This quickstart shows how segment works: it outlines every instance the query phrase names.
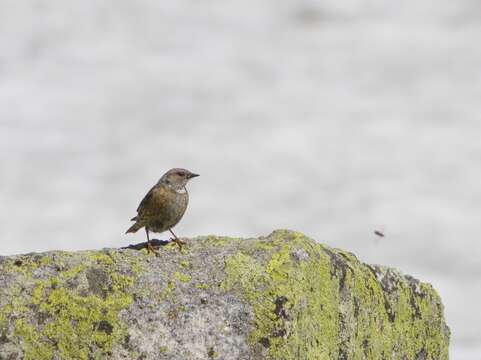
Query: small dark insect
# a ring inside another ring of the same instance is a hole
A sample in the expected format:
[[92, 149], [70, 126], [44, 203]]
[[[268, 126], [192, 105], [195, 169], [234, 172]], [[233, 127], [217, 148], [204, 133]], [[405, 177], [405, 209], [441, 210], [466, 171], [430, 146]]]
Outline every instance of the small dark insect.
[[380, 237], [385, 237], [384, 233], [378, 230], [376, 230], [375, 229], [374, 234]]

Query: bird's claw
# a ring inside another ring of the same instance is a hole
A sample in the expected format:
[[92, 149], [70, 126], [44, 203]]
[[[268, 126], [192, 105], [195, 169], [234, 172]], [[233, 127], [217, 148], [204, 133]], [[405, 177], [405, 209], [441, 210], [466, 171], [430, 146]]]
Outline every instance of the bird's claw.
[[148, 254], [152, 253], [156, 255], [158, 255], [158, 251], [159, 247], [153, 246], [149, 241], [147, 244], [147, 252]]
[[181, 240], [177, 238], [170, 238], [170, 241], [176, 243], [179, 248], [180, 252], [182, 250], [182, 246], [186, 244], [186, 242]]

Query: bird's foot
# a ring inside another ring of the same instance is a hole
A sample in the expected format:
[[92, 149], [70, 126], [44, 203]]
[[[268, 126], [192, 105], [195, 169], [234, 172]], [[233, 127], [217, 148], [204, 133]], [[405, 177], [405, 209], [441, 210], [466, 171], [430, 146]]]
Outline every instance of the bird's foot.
[[160, 254], [158, 252], [159, 246], [155, 246], [150, 243], [152, 242], [148, 242], [146, 248], [147, 248], [147, 252], [148, 254], [152, 253], [156, 255]]
[[181, 240], [178, 238], [171, 238], [170, 241], [176, 243], [179, 248], [179, 251], [182, 251], [182, 246], [187, 244], [186, 243], [186, 242]]

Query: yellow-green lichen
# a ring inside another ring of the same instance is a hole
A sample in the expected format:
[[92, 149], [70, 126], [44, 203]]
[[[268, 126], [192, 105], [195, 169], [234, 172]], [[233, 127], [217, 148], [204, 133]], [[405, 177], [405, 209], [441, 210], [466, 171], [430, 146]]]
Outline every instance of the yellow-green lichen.
[[185, 283], [189, 282], [191, 280], [191, 276], [187, 274], [179, 272], [175, 272], [173, 275], [173, 276], [175, 279]]
[[[0, 307], [0, 319], [13, 322], [14, 336], [22, 345], [24, 359], [44, 360], [56, 357], [63, 359], [76, 359], [105, 358], [112, 350], [114, 345], [122, 340], [126, 333], [126, 327], [119, 318], [119, 312], [129, 307], [133, 300], [130, 290], [135, 278], [141, 273], [139, 262], [135, 257], [124, 256], [121, 261], [130, 265], [130, 274], [121, 272], [115, 259], [100, 253], [84, 253], [72, 262], [64, 262], [59, 258], [56, 262], [42, 260], [40, 266], [55, 266], [61, 270], [48, 278], [40, 280], [30, 280], [24, 285], [32, 290], [17, 297], [9, 297], [10, 302]], [[105, 284], [105, 293], [89, 290], [88, 272], [95, 268], [98, 274], [104, 274], [110, 285]]]
[[[426, 284], [421, 283], [418, 296], [408, 280], [398, 273], [393, 275], [393, 281], [397, 281], [395, 289], [390, 292], [386, 281], [379, 280], [371, 269], [358, 261], [354, 255], [317, 244], [299, 233], [284, 231], [277, 231], [267, 238], [246, 245], [239, 251], [225, 260], [226, 277], [222, 284], [224, 290], [236, 292], [252, 306], [254, 317], [250, 340], [253, 347], [267, 359], [383, 359], [415, 359], [422, 355], [427, 360], [447, 359], [448, 338], [445, 331], [441, 305], [437, 294]], [[440, 305], [432, 306], [437, 301]]]
[[42, 341], [38, 332], [33, 326], [27, 323], [25, 319], [18, 319], [15, 323], [15, 330], [14, 334], [24, 340], [24, 360], [53, 359], [54, 350], [53, 345]]
[[[273, 239], [270, 258], [266, 263], [262, 263], [247, 253], [239, 252], [226, 260], [226, 278], [222, 285], [225, 290], [237, 290], [253, 307], [255, 317], [250, 339], [253, 344], [261, 343], [267, 352], [266, 359], [294, 359], [303, 358], [330, 359], [335, 357], [338, 352], [337, 340], [338, 330], [337, 296], [338, 297], [337, 282], [331, 279], [329, 261], [325, 255], [320, 254], [317, 247], [297, 234], [292, 234], [289, 241], [280, 241]], [[309, 260], [300, 262], [294, 256], [296, 250], [302, 251]], [[276, 251], [272, 250], [279, 247]]]
[[352, 262], [353, 266], [351, 270], [346, 273], [343, 282], [346, 296], [344, 303], [345, 310], [342, 315], [345, 328], [342, 334], [347, 356], [353, 359], [374, 358], [385, 358], [394, 351], [405, 358], [414, 359], [422, 356], [426, 359], [448, 359], [448, 339], [443, 324], [442, 309], [432, 304], [433, 298], [439, 298], [432, 288], [426, 288], [426, 284], [418, 284], [425, 289], [417, 295], [406, 278], [393, 270], [379, 270], [382, 277], [382, 271], [387, 271], [383, 276], [393, 278], [383, 280], [386, 287], [390, 284], [393, 288], [383, 289], [373, 272], [358, 262]]
[[223, 237], [221, 237], [213, 235], [210, 235], [206, 237], [204, 241], [208, 244], [212, 246], [219, 246], [219, 247], [227, 245], [230, 241], [234, 240], [234, 239]]
[[160, 300], [163, 300], [171, 296], [173, 293], [175, 289], [176, 285], [175, 286], [175, 281], [169, 280], [171, 281], [168, 281], [164, 289], [161, 291], [159, 296]]
[[198, 289], [200, 289], [205, 290], [210, 288], [211, 286], [209, 284], [205, 283], [198, 283], [194, 286]]

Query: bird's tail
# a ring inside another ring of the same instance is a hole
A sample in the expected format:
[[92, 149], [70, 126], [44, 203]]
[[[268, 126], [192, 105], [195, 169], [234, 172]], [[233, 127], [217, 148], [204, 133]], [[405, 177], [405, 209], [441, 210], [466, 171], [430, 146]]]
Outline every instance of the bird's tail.
[[143, 225], [138, 222], [134, 223], [126, 232], [127, 233], [134, 233], [138, 231], [139, 229], [143, 227]]

